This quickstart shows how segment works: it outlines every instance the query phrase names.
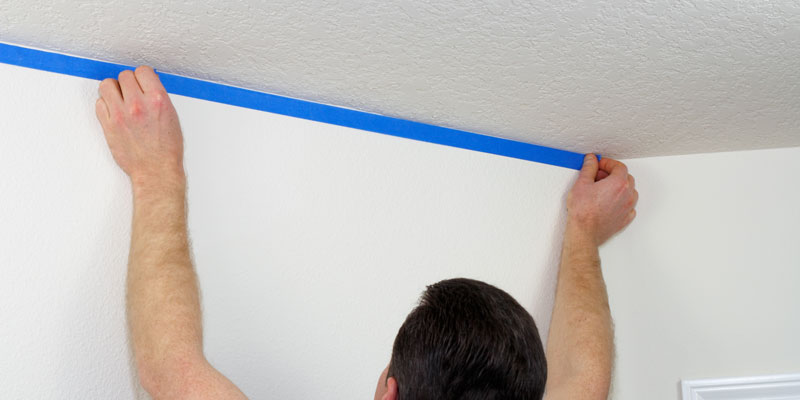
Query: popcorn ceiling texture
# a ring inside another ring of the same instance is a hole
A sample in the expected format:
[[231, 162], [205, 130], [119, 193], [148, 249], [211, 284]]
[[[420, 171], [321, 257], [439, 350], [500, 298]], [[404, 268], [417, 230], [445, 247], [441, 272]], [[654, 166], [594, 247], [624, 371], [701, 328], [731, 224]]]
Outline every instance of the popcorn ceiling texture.
[[598, 151], [621, 158], [792, 146], [800, 144], [800, 2], [787, 0], [773, 2], [687, 1], [668, 4], [652, 1], [495, 1], [482, 4], [450, 0], [427, 3], [368, 1], [331, 2], [302, 0], [254, 1], [82, 1], [39, 1], [5, 2], [0, 3], [0, 40], [128, 64], [151, 64], [163, 70], [269, 92], [581, 152]]

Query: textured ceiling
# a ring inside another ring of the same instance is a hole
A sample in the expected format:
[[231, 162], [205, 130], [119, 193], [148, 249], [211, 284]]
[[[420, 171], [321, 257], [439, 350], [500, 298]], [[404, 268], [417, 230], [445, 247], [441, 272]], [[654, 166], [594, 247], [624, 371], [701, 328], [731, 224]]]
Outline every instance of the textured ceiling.
[[441, 0], [435, 2], [337, 1], [280, 0], [272, 1], [16, 1], [0, 0], [0, 40], [127, 64], [150, 64], [167, 71], [294, 97], [581, 152], [594, 151], [621, 158], [792, 146], [800, 146], [800, 4], [797, 0], [755, 1], [722, 0], [665, 2], [657, 1], [479, 1]]

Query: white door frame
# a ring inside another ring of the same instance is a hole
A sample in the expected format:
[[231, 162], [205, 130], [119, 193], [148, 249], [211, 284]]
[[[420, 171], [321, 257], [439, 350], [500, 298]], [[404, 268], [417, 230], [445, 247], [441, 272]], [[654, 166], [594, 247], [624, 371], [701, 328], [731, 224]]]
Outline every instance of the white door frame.
[[682, 400], [720, 400], [724, 399], [747, 400], [800, 400], [800, 374], [786, 374], [780, 375], [711, 379], [681, 380]]

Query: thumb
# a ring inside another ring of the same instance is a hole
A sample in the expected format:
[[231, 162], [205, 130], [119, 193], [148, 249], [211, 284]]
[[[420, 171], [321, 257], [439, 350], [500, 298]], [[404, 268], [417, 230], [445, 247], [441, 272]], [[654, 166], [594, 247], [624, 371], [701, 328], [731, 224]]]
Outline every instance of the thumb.
[[590, 153], [585, 156], [583, 165], [580, 171], [579, 179], [588, 182], [594, 182], [598, 172], [598, 162], [597, 158], [594, 154]]

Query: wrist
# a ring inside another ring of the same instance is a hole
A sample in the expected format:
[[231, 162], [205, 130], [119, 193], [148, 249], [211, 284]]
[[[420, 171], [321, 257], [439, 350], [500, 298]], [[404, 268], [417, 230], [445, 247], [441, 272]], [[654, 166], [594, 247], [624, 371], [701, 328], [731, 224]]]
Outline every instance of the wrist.
[[598, 243], [597, 235], [592, 225], [568, 215], [565, 233], [565, 240], [586, 246], [599, 247], [600, 243]]
[[572, 270], [586, 270], [593, 271], [600, 266], [599, 251], [599, 243], [597, 238], [589, 228], [575, 221], [568, 221], [566, 228], [562, 249], [562, 261], [561, 268], [568, 268]]
[[181, 198], [185, 197], [186, 185], [186, 178], [183, 171], [174, 171], [176, 172], [162, 173], [157, 175], [151, 174], [132, 174], [131, 177], [132, 190], [135, 201], [141, 201], [155, 198], [156, 199], [180, 197]]

